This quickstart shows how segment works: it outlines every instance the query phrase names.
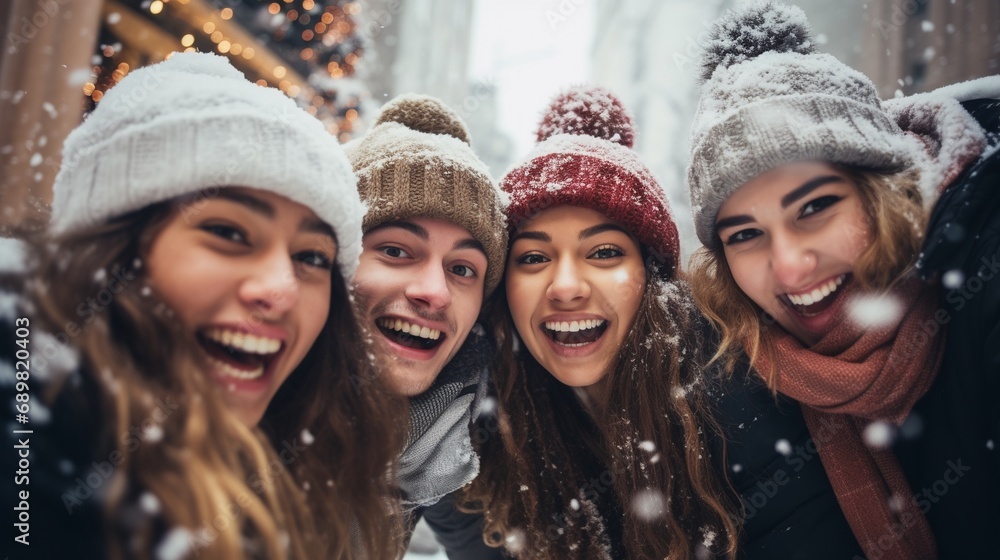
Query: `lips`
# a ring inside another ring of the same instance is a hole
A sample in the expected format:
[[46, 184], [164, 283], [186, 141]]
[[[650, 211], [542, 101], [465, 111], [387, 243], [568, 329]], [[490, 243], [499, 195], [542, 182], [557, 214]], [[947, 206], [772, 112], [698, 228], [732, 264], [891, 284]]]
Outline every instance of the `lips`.
[[435, 348], [441, 344], [447, 336], [439, 330], [417, 324], [405, 319], [390, 317], [379, 317], [375, 322], [380, 332], [388, 339], [404, 347], [421, 350], [427, 350]]
[[571, 348], [580, 348], [598, 341], [607, 329], [609, 321], [602, 319], [589, 319], [585, 320], [563, 321], [545, 321], [541, 327], [543, 332], [557, 344]]
[[261, 378], [282, 352], [284, 344], [281, 339], [247, 333], [233, 328], [221, 327], [209, 327], [198, 332], [198, 340], [218, 374], [222, 377], [240, 381], [253, 381]]

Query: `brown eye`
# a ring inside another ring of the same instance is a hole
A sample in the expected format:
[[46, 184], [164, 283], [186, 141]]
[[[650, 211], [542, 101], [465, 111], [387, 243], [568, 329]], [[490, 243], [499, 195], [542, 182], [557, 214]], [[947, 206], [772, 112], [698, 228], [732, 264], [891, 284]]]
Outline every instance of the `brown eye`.
[[624, 256], [624, 252], [616, 246], [606, 246], [604, 247], [600, 247], [593, 252], [588, 258], [600, 259], [602, 260], [615, 258]]
[[725, 242], [726, 245], [732, 245], [751, 240], [761, 234], [760, 230], [754, 229], [744, 229], [746, 230], [741, 230], [731, 235]]
[[805, 217], [821, 211], [835, 204], [841, 200], [841, 197], [831, 195], [823, 196], [809, 202], [803, 206], [800, 212], [800, 217]]
[[549, 261], [545, 257], [539, 254], [535, 253], [528, 253], [530, 254], [523, 255], [517, 258], [515, 262], [519, 264], [530, 265], [543, 263]]
[[202, 226], [201, 229], [225, 240], [235, 243], [244, 244], [248, 243], [246, 236], [239, 228], [232, 226], [221, 224], [210, 224]]

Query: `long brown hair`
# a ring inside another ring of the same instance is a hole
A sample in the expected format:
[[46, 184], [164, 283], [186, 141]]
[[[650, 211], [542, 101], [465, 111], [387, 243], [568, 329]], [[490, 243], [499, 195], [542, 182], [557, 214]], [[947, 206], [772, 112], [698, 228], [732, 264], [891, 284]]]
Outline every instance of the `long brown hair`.
[[[494, 546], [504, 545], [519, 558], [608, 558], [623, 554], [629, 558], [656, 558], [735, 557], [737, 529], [728, 515], [730, 497], [713, 466], [705, 437], [717, 429], [709, 416], [699, 359], [702, 343], [696, 310], [684, 280], [664, 280], [650, 269], [637, 315], [609, 370], [604, 400], [588, 411], [572, 388], [564, 385], [543, 369], [518, 342], [502, 284], [485, 310], [500, 346], [493, 368], [499, 401], [495, 425], [489, 420], [478, 430], [483, 469], [466, 494], [470, 509], [485, 513], [484, 538]], [[613, 534], [603, 520], [621, 520], [621, 534]]]
[[[891, 287], [912, 269], [918, 257], [924, 233], [926, 218], [918, 185], [919, 175], [914, 168], [894, 174], [886, 174], [843, 166], [835, 166], [856, 186], [872, 232], [872, 241], [854, 264], [854, 278], [863, 290], [881, 292]], [[714, 360], [722, 360], [725, 370], [732, 371], [744, 351], [753, 366], [761, 352], [768, 352], [772, 345], [766, 333], [774, 322], [740, 289], [731, 273], [721, 243], [715, 243], [710, 247], [701, 247], [691, 257], [689, 273], [696, 301], [719, 332], [721, 338]], [[771, 388], [775, 387], [775, 371], [761, 372]]]
[[[80, 356], [79, 371], [94, 398], [87, 409], [97, 416], [101, 432], [94, 437], [100, 457], [115, 453], [122, 459], [104, 491], [104, 514], [110, 553], [115, 557], [152, 558], [157, 543], [170, 531], [186, 532], [191, 551], [203, 558], [391, 558], [401, 554], [398, 503], [390, 499], [391, 463], [401, 448], [406, 406], [383, 389], [378, 370], [354, 338], [359, 329], [342, 275], [334, 268], [329, 319], [311, 350], [274, 397], [259, 427], [245, 427], [217, 395], [217, 389], [201, 372], [190, 341], [172, 318], [172, 311], [146, 285], [142, 260], [153, 240], [177, 209], [167, 201], [102, 224], [43, 243], [32, 294], [37, 322], [61, 337]], [[114, 275], [126, 279], [109, 303], [87, 311], [84, 324], [67, 335], [64, 326], [81, 318], [79, 305], [94, 294], [97, 279]], [[136, 504], [152, 496], [158, 504], [156, 516], [129, 516]], [[153, 438], [121, 438], [135, 425], [153, 429]], [[52, 401], [75, 384], [55, 383], [47, 396]]]

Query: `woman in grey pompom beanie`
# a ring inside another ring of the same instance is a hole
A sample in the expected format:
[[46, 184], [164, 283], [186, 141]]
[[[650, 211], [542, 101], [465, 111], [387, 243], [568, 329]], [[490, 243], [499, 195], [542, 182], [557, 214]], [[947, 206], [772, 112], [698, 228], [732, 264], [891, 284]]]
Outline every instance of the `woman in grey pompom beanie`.
[[[770, 1], [746, 4], [717, 20], [703, 60], [705, 82], [691, 134], [692, 151], [688, 179], [698, 236], [705, 246], [693, 256], [691, 276], [697, 299], [722, 333], [721, 351], [731, 366], [743, 351], [771, 389], [800, 401], [810, 432], [832, 423], [843, 428], [841, 437], [818, 448], [844, 514], [866, 555], [873, 558], [983, 557], [990, 554], [988, 536], [1000, 521], [1000, 463], [988, 442], [1000, 437], [1000, 420], [992, 403], [998, 398], [996, 332], [1000, 308], [1000, 284], [990, 287], [974, 305], [944, 305], [966, 278], [982, 275], [982, 266], [998, 249], [1000, 191], [994, 187], [1000, 172], [994, 148], [1000, 93], [1000, 77], [995, 76], [908, 98], [880, 102], [871, 80], [828, 55], [815, 52], [809, 26], [801, 9]], [[950, 458], [960, 457], [975, 465], [957, 489], [928, 507], [915, 497], [936, 483]], [[967, 441], [944, 436], [944, 425], [967, 429]], [[902, 425], [902, 437], [895, 442], [891, 435]], [[906, 430], [917, 421], [928, 427]], [[888, 435], [873, 439], [876, 428]]]
[[[25, 273], [28, 299], [16, 324], [31, 341], [31, 418], [47, 424], [32, 436], [32, 519], [38, 523], [32, 542], [37, 557], [71, 557], [83, 550], [94, 557], [197, 555], [204, 558], [391, 558], [400, 554], [398, 518], [385, 471], [402, 447], [403, 404], [387, 393], [358, 335], [348, 288], [358, 260], [364, 211], [349, 164], [339, 145], [320, 123], [279, 91], [251, 83], [222, 56], [177, 52], [163, 62], [133, 71], [107, 93], [94, 111], [68, 137], [55, 187], [50, 239], [26, 253], [36, 260]], [[13, 404], [13, 384], [0, 384], [0, 399]]]

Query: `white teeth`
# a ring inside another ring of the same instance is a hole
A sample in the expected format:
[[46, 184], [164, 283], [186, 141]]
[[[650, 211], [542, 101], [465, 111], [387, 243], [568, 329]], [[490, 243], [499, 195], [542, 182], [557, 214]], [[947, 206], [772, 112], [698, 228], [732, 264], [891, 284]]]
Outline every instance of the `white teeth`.
[[262, 355], [268, 355], [273, 354], [279, 350], [282, 344], [281, 340], [244, 333], [230, 329], [218, 328], [212, 328], [205, 331], [204, 335], [211, 340], [220, 344], [246, 353]]
[[219, 372], [226, 376], [244, 380], [251, 380], [259, 378], [264, 373], [264, 364], [259, 364], [254, 370], [242, 370], [234, 367], [229, 364], [211, 357], [210, 360], [215, 366]]
[[439, 330], [432, 329], [414, 324], [399, 319], [381, 318], [377, 320], [379, 325], [385, 328], [408, 334], [413, 336], [431, 340], [439, 340], [441, 333]]
[[796, 295], [791, 294], [787, 294], [788, 298], [794, 305], [807, 306], [821, 301], [836, 291], [843, 282], [847, 275], [841, 275], [834, 279], [808, 293]]
[[561, 322], [557, 321], [553, 322], [545, 322], [544, 325], [546, 329], [557, 332], [578, 332], [582, 330], [586, 330], [599, 327], [604, 324], [607, 320], [581, 320], [583, 321]]

